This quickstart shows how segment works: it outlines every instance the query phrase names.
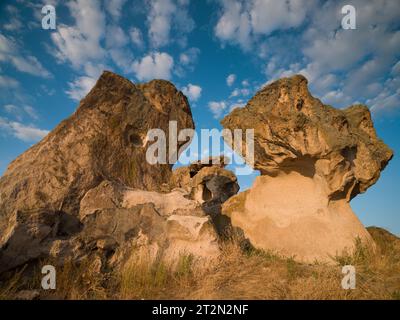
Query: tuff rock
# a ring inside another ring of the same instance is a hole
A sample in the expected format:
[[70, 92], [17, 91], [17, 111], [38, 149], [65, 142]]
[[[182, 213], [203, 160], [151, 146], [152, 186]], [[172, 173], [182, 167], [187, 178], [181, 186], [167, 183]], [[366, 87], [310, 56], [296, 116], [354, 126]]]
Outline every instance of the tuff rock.
[[[99, 270], [121, 263], [135, 249], [145, 247], [156, 255], [164, 254], [170, 257], [183, 253], [212, 257], [218, 254], [217, 234], [209, 216], [202, 208], [202, 204], [192, 199], [186, 191], [168, 189], [172, 179], [172, 165], [151, 165], [146, 160], [146, 153], [149, 143], [146, 138], [148, 130], [156, 128], [164, 130], [168, 143], [169, 121], [176, 121], [178, 130], [185, 128], [194, 128], [190, 107], [185, 96], [167, 81], [155, 80], [145, 84], [135, 84], [111, 72], [104, 72], [88, 95], [81, 101], [75, 113], [61, 123], [41, 141], [32, 147], [12, 162], [0, 181], [0, 272], [42, 259], [52, 258], [61, 263], [66, 259], [77, 261], [88, 257], [95, 261]], [[180, 141], [177, 148], [183, 145], [188, 141]]]
[[186, 167], [177, 168], [173, 173], [171, 186], [175, 188], [180, 188], [186, 191], [191, 199], [195, 200], [202, 205], [202, 209], [211, 217], [215, 227], [220, 235], [224, 235], [231, 232], [230, 226], [230, 221], [225, 216], [221, 215], [221, 208], [223, 203], [236, 194], [240, 188], [234, 173], [224, 168], [229, 163], [229, 159], [223, 156], [217, 157], [204, 159], [195, 162]]
[[[394, 154], [376, 135], [368, 107], [361, 105], [354, 105], [342, 110], [324, 104], [310, 94], [306, 77], [298, 75], [274, 82], [260, 90], [243, 108], [234, 110], [221, 121], [223, 127], [229, 129], [254, 129], [254, 169], [259, 170], [261, 174], [250, 189], [231, 198], [223, 206], [223, 213], [231, 218], [232, 224], [242, 230], [253, 246], [263, 249], [275, 251], [286, 256], [295, 256], [299, 261], [311, 262], [315, 260], [330, 261], [332, 256], [354, 249], [356, 237], [365, 244], [374, 247], [373, 240], [353, 212], [349, 204], [350, 200], [360, 193], [364, 192], [378, 180], [380, 174]], [[247, 150], [243, 149], [242, 156], [245, 157]]]

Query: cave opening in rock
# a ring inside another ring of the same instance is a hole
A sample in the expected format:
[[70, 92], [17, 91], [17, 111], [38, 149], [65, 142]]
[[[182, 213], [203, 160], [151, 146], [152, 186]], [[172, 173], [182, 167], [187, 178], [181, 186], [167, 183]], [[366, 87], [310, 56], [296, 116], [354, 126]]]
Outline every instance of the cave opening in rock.
[[212, 200], [212, 192], [207, 188], [208, 187], [204, 185], [203, 187], [202, 198], [204, 201], [208, 201]]

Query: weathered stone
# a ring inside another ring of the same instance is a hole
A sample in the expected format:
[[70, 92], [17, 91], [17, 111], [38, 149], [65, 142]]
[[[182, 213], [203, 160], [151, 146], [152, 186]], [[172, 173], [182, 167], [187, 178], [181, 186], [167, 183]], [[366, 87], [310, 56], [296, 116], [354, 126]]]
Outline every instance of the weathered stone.
[[229, 161], [229, 159], [223, 156], [205, 159], [193, 163], [186, 167], [181, 167], [173, 171], [172, 187], [178, 187], [188, 192], [189, 197], [202, 205], [202, 210], [208, 214], [211, 218], [215, 227], [220, 235], [228, 235], [232, 231], [229, 219], [225, 216], [221, 216], [221, 208], [222, 204], [239, 191], [239, 187], [236, 176], [230, 171], [224, 168]]
[[[150, 144], [146, 139], [148, 130], [156, 128], [164, 130], [168, 146], [169, 121], [176, 121], [178, 130], [194, 127], [190, 109], [187, 98], [168, 81], [157, 80], [137, 85], [111, 72], [104, 72], [88, 95], [81, 101], [77, 110], [72, 116], [62, 122], [47, 136], [12, 162], [0, 181], [0, 271], [23, 263], [49, 253], [47, 243], [71, 237], [83, 228], [79, 216], [80, 210], [83, 218], [86, 214], [85, 208], [80, 208], [81, 199], [92, 189], [99, 185], [102, 181], [117, 181], [126, 186], [157, 191], [170, 181], [172, 172], [170, 164], [151, 165], [146, 160], [146, 151]], [[95, 199], [99, 209], [106, 209], [110, 204], [99, 194]], [[179, 141], [178, 148], [182, 146], [187, 141]]]
[[368, 108], [357, 104], [342, 111], [323, 104], [309, 93], [306, 80], [302, 75], [279, 80], [265, 87], [254, 96], [244, 108], [236, 109], [221, 121], [224, 127], [230, 129], [254, 129], [255, 168], [262, 172], [251, 189], [228, 200], [223, 207], [223, 213], [230, 217], [234, 226], [240, 227], [253, 245], [259, 248], [277, 251], [287, 256], [294, 256], [303, 261], [330, 260], [330, 256], [341, 254], [343, 250], [354, 248], [355, 238], [359, 237], [363, 242], [374, 246], [372, 239], [350, 208], [349, 201], [358, 194], [365, 191], [378, 180], [380, 173], [392, 157], [392, 152], [376, 135]]
[[[218, 238], [210, 219], [202, 209], [198, 202], [185, 198], [187, 194], [182, 190], [175, 190], [170, 193], [160, 193], [128, 188], [109, 182], [103, 182], [95, 190], [91, 190], [82, 200], [81, 206], [85, 213], [81, 215], [84, 227], [78, 238], [84, 243], [83, 247], [85, 251], [103, 250], [110, 259], [112, 264], [123, 262], [124, 258], [128, 257], [133, 250], [145, 249], [152, 252], [151, 256], [161, 256], [167, 260], [172, 260], [183, 254], [190, 254], [196, 257], [211, 259], [215, 258], [219, 253]], [[99, 209], [95, 199], [101, 194], [100, 200], [109, 205]]]

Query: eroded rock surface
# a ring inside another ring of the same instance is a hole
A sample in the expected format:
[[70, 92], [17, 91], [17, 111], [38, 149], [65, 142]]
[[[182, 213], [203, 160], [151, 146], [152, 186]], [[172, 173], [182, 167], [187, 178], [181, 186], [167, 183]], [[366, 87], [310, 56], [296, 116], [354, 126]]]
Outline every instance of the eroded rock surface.
[[[60, 123], [51, 133], [12, 162], [0, 181], [0, 272], [41, 257], [46, 257], [51, 250], [65, 250], [69, 240], [92, 226], [87, 224], [89, 203], [84, 203], [81, 208], [81, 201], [89, 191], [98, 192], [95, 188], [103, 181], [111, 181], [120, 184], [124, 188], [133, 188], [155, 191], [163, 190], [170, 183], [172, 172], [170, 164], [160, 165], [149, 164], [146, 160], [146, 151], [150, 144], [146, 138], [148, 130], [156, 128], [165, 131], [168, 151], [168, 131], [170, 121], [176, 121], [177, 129], [195, 128], [187, 98], [168, 81], [154, 80], [146, 84], [135, 84], [111, 72], [104, 72], [88, 95], [81, 101], [75, 113], [69, 118]], [[116, 194], [105, 197], [99, 195], [93, 199], [102, 217], [108, 210], [115, 210]], [[131, 221], [126, 215], [123, 207], [117, 207], [121, 212], [116, 213], [114, 219], [124, 219]], [[136, 206], [135, 212], [151, 209], [140, 209]], [[178, 148], [187, 142], [182, 141], [178, 143]], [[124, 194], [113, 189], [118, 195]], [[58, 245], [53, 249], [56, 240]]]
[[351, 210], [349, 201], [358, 194], [364, 192], [379, 179], [380, 174], [394, 154], [376, 135], [368, 108], [361, 105], [355, 105], [343, 110], [336, 109], [323, 103], [311, 95], [308, 89], [306, 78], [301, 75], [276, 81], [260, 90], [248, 103], [244, 108], [236, 109], [222, 120], [223, 127], [230, 129], [255, 129], [255, 159], [254, 168], [260, 170], [261, 176], [257, 178], [252, 188], [228, 200], [223, 207], [223, 213], [230, 217], [234, 226], [240, 227], [253, 245], [259, 248], [277, 251], [287, 256], [294, 256], [303, 261], [312, 262], [316, 260], [330, 261], [329, 257], [353, 249], [356, 236], [368, 244], [374, 245], [371, 237]]
[[[148, 249], [153, 256], [162, 255], [167, 261], [176, 259], [181, 255], [191, 255], [211, 259], [216, 257], [219, 253], [218, 238], [210, 217], [203, 211], [200, 204], [193, 200], [187, 199], [187, 194], [182, 190], [175, 190], [170, 193], [161, 193], [129, 188], [111, 182], [105, 181], [96, 188], [92, 190], [82, 199], [80, 215], [84, 228], [77, 238], [84, 243], [83, 248], [88, 249], [105, 250], [109, 249], [113, 255], [110, 262], [120, 263], [124, 258], [129, 257], [132, 252], [141, 248]], [[100, 199], [108, 204], [104, 206], [97, 203]], [[107, 253], [100, 256], [111, 256]]]
[[236, 175], [232, 172], [224, 168], [230, 160], [222, 156], [215, 161], [216, 158], [210, 158], [195, 162], [188, 166], [176, 169], [173, 173], [172, 186], [177, 188], [181, 188], [186, 191], [191, 199], [195, 200], [202, 205], [202, 209], [211, 217], [216, 228], [219, 234], [224, 234], [231, 227], [229, 219], [225, 216], [221, 215], [221, 210], [222, 204], [239, 191], [239, 186]]

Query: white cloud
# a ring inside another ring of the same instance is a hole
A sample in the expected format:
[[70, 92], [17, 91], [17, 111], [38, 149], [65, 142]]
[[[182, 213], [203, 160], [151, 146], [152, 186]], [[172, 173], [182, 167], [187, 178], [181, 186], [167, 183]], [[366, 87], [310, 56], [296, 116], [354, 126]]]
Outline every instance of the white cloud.
[[21, 53], [22, 49], [20, 47], [13, 38], [4, 36], [5, 35], [0, 34], [0, 62], [4, 62], [12, 64], [18, 71], [41, 77], [48, 78], [52, 76], [42, 65], [37, 58], [31, 55], [27, 54], [23, 56]]
[[179, 63], [176, 67], [174, 71], [175, 74], [180, 77], [184, 77], [185, 76], [187, 72], [191, 72], [194, 70], [196, 63], [197, 65], [198, 58], [200, 54], [200, 49], [193, 47], [186, 50], [179, 55]]
[[36, 142], [40, 140], [46, 136], [50, 131], [37, 128], [31, 125], [25, 125], [19, 122], [13, 121], [9, 121], [6, 119], [0, 117], [0, 129], [4, 130], [6, 133], [10, 134], [19, 139], [25, 142]]
[[122, 13], [122, 9], [126, 2], [126, 0], [108, 0], [104, 2], [107, 10], [110, 14], [112, 17], [112, 18], [116, 20], [120, 18]]
[[[153, 47], [158, 48], [169, 44], [170, 40], [170, 34], [172, 29], [175, 28], [177, 32], [174, 35], [174, 39], [176, 39], [182, 44], [186, 44], [186, 37], [187, 33], [191, 32], [194, 27], [194, 22], [188, 13], [187, 8], [189, 1], [156, 0], [155, 0], [150, 0], [150, 9], [148, 14], [149, 34], [150, 41]], [[179, 35], [180, 38], [176, 37]]]
[[34, 120], [38, 120], [40, 118], [39, 117], [36, 111], [33, 107], [26, 105], [22, 107], [18, 107], [12, 104], [8, 104], [3, 106], [4, 111], [14, 117], [19, 121], [20, 121], [27, 116], [30, 118]]
[[227, 109], [227, 105], [226, 102], [222, 101], [218, 102], [216, 101], [212, 101], [208, 103], [208, 106], [210, 110], [213, 114], [216, 119], [220, 118], [225, 110]]
[[23, 25], [20, 20], [14, 17], [10, 19], [9, 19], [7, 23], [3, 25], [4, 30], [10, 31], [14, 31], [22, 29]]
[[179, 59], [181, 64], [185, 66], [191, 66], [197, 63], [198, 57], [200, 53], [200, 50], [197, 48], [192, 47], [192, 48], [187, 49], [186, 51], [181, 53]]
[[129, 40], [124, 31], [121, 27], [114, 25], [112, 25], [107, 27], [106, 38], [105, 37], [106, 42], [106, 46], [109, 48], [117, 48], [125, 46], [128, 42]]
[[337, 107], [344, 107], [352, 103], [348, 96], [345, 96], [341, 89], [337, 89], [339, 90], [334, 90], [329, 92], [322, 97], [321, 99], [323, 103], [331, 105]]
[[144, 45], [144, 43], [142, 33], [140, 29], [134, 27], [132, 28], [131, 28], [129, 33], [130, 35], [131, 40], [138, 48], [142, 48]]
[[149, 36], [152, 44], [156, 47], [160, 47], [168, 44], [169, 40], [170, 33], [171, 27], [171, 20], [174, 13], [176, 9], [175, 4], [170, 0], [155, 0], [150, 2], [151, 9], [148, 18], [149, 26]]
[[311, 0], [288, 0], [284, 1], [268, 0], [220, 0], [219, 2], [222, 8], [220, 16], [215, 28], [215, 34], [221, 41], [239, 44], [244, 50], [249, 50], [257, 38], [261, 36], [266, 36], [277, 30], [283, 30], [298, 27], [303, 23], [309, 10], [313, 7], [315, 1]]
[[86, 96], [88, 92], [92, 89], [96, 82], [96, 78], [85, 76], [83, 76], [78, 78], [72, 82], [69, 83], [69, 88], [66, 92], [69, 97], [74, 100], [79, 101], [84, 97]]
[[252, 26], [254, 33], [261, 34], [269, 34], [274, 31], [279, 29], [282, 30], [300, 26], [306, 17], [307, 11], [314, 2], [309, 0], [289, 0], [285, 1], [267, 0], [253, 0], [250, 12]]
[[[314, 1], [314, 8], [309, 6], [306, 16], [310, 17], [302, 22], [303, 29], [296, 33], [280, 33], [276, 36], [272, 35], [265, 39], [257, 39], [255, 48], [259, 48], [259, 56], [266, 61], [265, 73], [269, 82], [274, 79], [292, 75], [298, 73], [305, 75], [309, 81], [312, 93], [320, 98], [325, 102], [337, 107], [343, 107], [358, 101], [371, 106], [373, 110], [383, 110], [397, 107], [395, 100], [398, 96], [397, 89], [393, 86], [386, 86], [385, 79], [394, 80], [399, 76], [396, 72], [400, 47], [400, 32], [397, 27], [400, 16], [399, 4], [392, 1], [381, 0], [368, 2], [355, 0], [351, 3], [356, 7], [357, 17], [357, 30], [342, 30], [341, 25], [341, 7], [347, 2], [329, 0], [322, 3]], [[297, 50], [286, 50], [289, 46]], [[379, 96], [382, 103], [376, 100]]]
[[232, 86], [236, 79], [236, 75], [235, 74], [231, 74], [226, 78], [226, 82], [228, 86]]
[[6, 105], [2, 108], [9, 114], [11, 114], [18, 118], [19, 120], [20, 118], [20, 108], [17, 107], [17, 106], [10, 104]]
[[9, 31], [17, 31], [22, 29], [23, 25], [21, 21], [21, 17], [19, 11], [17, 7], [10, 5], [5, 6], [5, 10], [7, 13], [7, 17], [6, 21], [8, 21], [4, 24], [3, 25], [3, 29]]
[[191, 84], [188, 84], [188, 85], [182, 88], [182, 92], [192, 101], [196, 101], [201, 97], [202, 89], [200, 86]]
[[62, 62], [69, 61], [77, 69], [89, 60], [98, 60], [104, 57], [105, 52], [100, 43], [105, 33], [105, 17], [100, 7], [100, 2], [93, 0], [74, 0], [67, 3], [71, 15], [75, 21], [75, 26], [58, 25], [56, 30], [51, 36], [56, 48], [55, 56]]
[[148, 55], [144, 57], [139, 61], [135, 61], [133, 65], [133, 69], [136, 74], [136, 76], [139, 80], [164, 79], [170, 79], [171, 75], [171, 71], [174, 64], [173, 58], [169, 54], [162, 52], [163, 53], [156, 52]]
[[37, 120], [39, 119], [39, 117], [36, 110], [33, 107], [29, 106], [24, 106], [23, 109], [25, 113], [29, 115], [32, 119]]
[[6, 76], [0, 75], [0, 88], [14, 88], [14, 89], [18, 87], [19, 86], [19, 82], [16, 80], [10, 77]]
[[234, 89], [230, 96], [230, 98], [237, 97], [242, 95], [243, 96], [247, 96], [252, 92], [247, 88], [240, 88], [242, 89], [237, 88], [235, 89]]
[[126, 72], [129, 72], [133, 60], [133, 56], [131, 50], [125, 46], [129, 43], [129, 38], [121, 27], [115, 25], [107, 26], [106, 39], [105, 37], [106, 42], [106, 46], [109, 54], [114, 63], [120, 68]]
[[215, 28], [215, 34], [220, 40], [225, 41], [230, 41], [234, 43], [238, 43], [244, 48], [249, 48], [251, 44], [251, 40], [250, 36], [251, 30], [251, 25], [249, 12], [246, 9], [246, 4], [241, 1], [235, 1], [224, 0], [220, 2], [222, 2], [223, 8], [223, 12]]

